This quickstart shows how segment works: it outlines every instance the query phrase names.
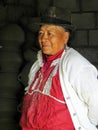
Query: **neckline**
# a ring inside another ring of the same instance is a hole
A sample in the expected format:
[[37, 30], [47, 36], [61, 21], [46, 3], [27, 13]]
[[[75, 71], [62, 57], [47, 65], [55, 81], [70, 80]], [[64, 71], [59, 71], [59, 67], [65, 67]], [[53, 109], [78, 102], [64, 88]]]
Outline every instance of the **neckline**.
[[43, 58], [45, 62], [49, 62], [57, 59], [60, 58], [64, 50], [63, 48], [62, 50], [60, 50], [57, 54], [53, 55], [44, 55], [43, 53]]

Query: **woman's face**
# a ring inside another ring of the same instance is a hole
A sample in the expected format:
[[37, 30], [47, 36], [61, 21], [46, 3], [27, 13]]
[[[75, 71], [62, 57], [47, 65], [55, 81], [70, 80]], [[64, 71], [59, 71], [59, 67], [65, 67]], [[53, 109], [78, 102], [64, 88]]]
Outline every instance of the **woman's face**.
[[59, 26], [51, 25], [45, 25], [41, 26], [41, 27], [39, 31], [39, 35], [38, 38], [39, 44], [41, 48], [43, 53], [47, 55], [54, 55], [64, 48], [65, 46], [65, 44], [67, 44], [69, 37], [69, 33], [64, 31], [63, 27]]

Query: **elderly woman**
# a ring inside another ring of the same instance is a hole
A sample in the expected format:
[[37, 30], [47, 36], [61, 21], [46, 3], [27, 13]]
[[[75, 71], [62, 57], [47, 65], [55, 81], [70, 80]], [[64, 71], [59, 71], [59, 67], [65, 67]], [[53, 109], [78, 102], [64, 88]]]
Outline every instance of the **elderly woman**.
[[37, 61], [33, 65], [30, 70], [29, 77], [28, 87], [26, 87], [25, 92], [20, 123], [22, 130], [81, 130], [97, 130], [96, 125], [97, 127], [98, 121], [98, 81], [97, 77], [98, 73], [95, 67], [86, 59], [75, 50], [67, 46], [70, 39], [71, 34], [73, 30], [73, 26], [70, 21], [69, 16], [71, 15], [67, 14], [64, 18], [58, 12], [57, 8], [51, 7], [42, 19], [43, 20], [39, 23], [40, 27], [38, 35], [38, 39], [41, 50], [38, 53]]

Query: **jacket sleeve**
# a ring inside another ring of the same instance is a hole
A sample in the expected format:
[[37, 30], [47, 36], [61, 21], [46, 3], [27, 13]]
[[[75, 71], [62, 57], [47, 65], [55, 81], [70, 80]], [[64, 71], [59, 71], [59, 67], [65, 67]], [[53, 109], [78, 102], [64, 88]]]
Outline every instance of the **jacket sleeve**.
[[74, 87], [75, 85], [75, 89], [80, 99], [84, 102], [85, 102], [85, 105], [87, 105], [88, 111], [88, 116], [92, 124], [93, 123], [95, 125], [97, 125], [98, 123], [98, 73], [96, 69], [93, 65], [89, 66], [86, 66], [82, 68], [75, 78], [73, 84]]

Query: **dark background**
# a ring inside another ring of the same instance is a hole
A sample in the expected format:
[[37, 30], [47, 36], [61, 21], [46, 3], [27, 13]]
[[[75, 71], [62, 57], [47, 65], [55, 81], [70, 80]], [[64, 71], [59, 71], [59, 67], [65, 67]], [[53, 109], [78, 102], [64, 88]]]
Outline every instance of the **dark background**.
[[71, 10], [71, 15], [73, 24], [77, 27], [76, 30], [74, 38], [71, 44], [71, 46], [77, 50], [87, 58], [93, 64], [98, 68], [98, 0], [0, 0], [0, 130], [19, 130], [19, 120], [21, 113], [21, 104], [24, 91], [23, 92], [25, 86], [27, 86], [28, 74], [30, 68], [33, 62], [35, 61], [37, 52], [39, 48], [37, 41], [37, 32], [35, 31], [36, 27], [34, 26], [33, 25], [34, 21], [38, 20], [40, 13], [43, 13], [44, 10], [51, 6], [55, 6]]

